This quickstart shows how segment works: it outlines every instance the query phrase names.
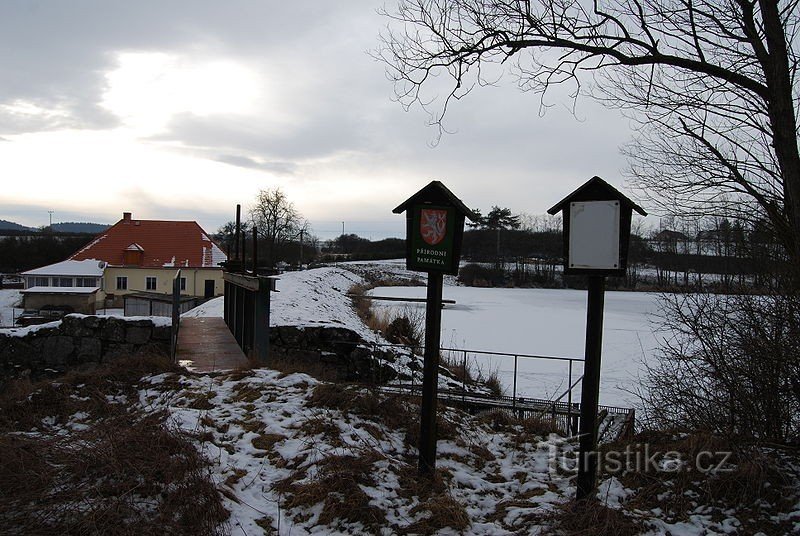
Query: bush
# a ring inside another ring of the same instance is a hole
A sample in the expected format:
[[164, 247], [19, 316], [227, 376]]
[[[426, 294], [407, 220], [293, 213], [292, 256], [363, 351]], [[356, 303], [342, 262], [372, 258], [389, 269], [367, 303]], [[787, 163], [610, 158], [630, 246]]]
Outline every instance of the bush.
[[468, 264], [460, 268], [458, 277], [458, 281], [467, 286], [482, 287], [492, 287], [505, 286], [508, 278], [506, 272], [501, 268], [491, 268], [475, 264]]
[[736, 295], [684, 294], [662, 296], [660, 322], [669, 335], [655, 362], [647, 366], [644, 399], [645, 417], [654, 427], [709, 431], [729, 437], [794, 444], [800, 440], [800, 299], [793, 295], [774, 295], [766, 296]]

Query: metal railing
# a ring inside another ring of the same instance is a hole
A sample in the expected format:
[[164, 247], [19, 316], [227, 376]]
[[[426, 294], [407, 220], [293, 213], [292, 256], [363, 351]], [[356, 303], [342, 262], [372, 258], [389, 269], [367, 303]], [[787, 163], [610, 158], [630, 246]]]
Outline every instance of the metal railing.
[[266, 364], [269, 353], [270, 292], [275, 291], [276, 278], [269, 276], [256, 276], [239, 273], [225, 272], [223, 276], [224, 280], [224, 320], [245, 355], [256, 360], [259, 364]]
[[[466, 370], [467, 358], [472, 355], [514, 358], [514, 377], [511, 395], [495, 395], [480, 391], [463, 373], [460, 379], [461, 389], [438, 389], [437, 394], [440, 401], [473, 412], [495, 409], [509, 412], [519, 418], [540, 417], [550, 418], [555, 425], [568, 434], [578, 434], [580, 417], [580, 404], [574, 401], [573, 391], [582, 381], [582, 374], [575, 379], [574, 362], [584, 362], [579, 358], [486, 351], [440, 347], [440, 353], [456, 353], [462, 356], [462, 369]], [[533, 359], [564, 362], [568, 363], [566, 372], [569, 387], [559, 396], [553, 399], [518, 396], [517, 389], [518, 364], [520, 359]], [[635, 413], [632, 408], [604, 405], [600, 405], [598, 409], [602, 415], [600, 435], [610, 431], [615, 433], [611, 440], [632, 434], [634, 425]], [[384, 356], [377, 350], [394, 349], [416, 355], [424, 346], [385, 343], [345, 341], [331, 341], [331, 350], [316, 349], [320, 354], [329, 353], [338, 346], [371, 348], [377, 366], [367, 381], [376, 381], [381, 385], [386, 378], [381, 376]], [[394, 383], [380, 387], [384, 392], [416, 396], [421, 394], [422, 385], [412, 369], [409, 381]], [[305, 353], [315, 350], [281, 345], [281, 350], [301, 350]]]

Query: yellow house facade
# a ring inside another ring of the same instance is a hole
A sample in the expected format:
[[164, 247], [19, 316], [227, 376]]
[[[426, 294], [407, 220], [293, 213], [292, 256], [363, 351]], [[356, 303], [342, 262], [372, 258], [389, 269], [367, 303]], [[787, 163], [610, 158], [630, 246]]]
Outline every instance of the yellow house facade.
[[163, 294], [171, 294], [173, 281], [179, 269], [181, 273], [181, 294], [203, 298], [212, 298], [220, 295], [224, 292], [222, 268], [157, 268], [128, 266], [109, 266], [104, 270], [103, 287], [104, 297], [112, 307], [121, 307], [123, 298], [127, 294], [145, 292]]

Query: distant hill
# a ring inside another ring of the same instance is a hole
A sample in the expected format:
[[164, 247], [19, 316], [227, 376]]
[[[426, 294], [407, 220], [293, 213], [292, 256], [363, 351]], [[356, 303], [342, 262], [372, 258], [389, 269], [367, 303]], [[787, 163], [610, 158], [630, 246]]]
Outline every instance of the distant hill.
[[[52, 231], [56, 233], [73, 233], [96, 234], [100, 233], [108, 229], [110, 225], [104, 224], [80, 222], [65, 222], [61, 223], [56, 223], [52, 225]], [[37, 233], [42, 231], [42, 229], [29, 227], [13, 222], [5, 220], [0, 220], [0, 231], [7, 231], [11, 234], [24, 233]]]
[[0, 219], [0, 230], [26, 231], [36, 231], [37, 229], [21, 225], [14, 222], [9, 221]]
[[62, 223], [57, 223], [52, 225], [52, 230], [55, 232], [78, 233], [85, 233], [98, 234], [108, 229], [111, 225], [94, 223], [74, 222], [66, 222]]

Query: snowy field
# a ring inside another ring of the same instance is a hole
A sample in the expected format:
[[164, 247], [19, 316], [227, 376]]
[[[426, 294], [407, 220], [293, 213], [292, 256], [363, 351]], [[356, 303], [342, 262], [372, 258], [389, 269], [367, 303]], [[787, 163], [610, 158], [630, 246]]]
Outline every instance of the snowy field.
[[[444, 286], [443, 298], [455, 300], [457, 304], [444, 307], [442, 317], [442, 346], [452, 348], [509, 353], [582, 358], [584, 351], [586, 312], [586, 291], [550, 289], [503, 289]], [[605, 304], [603, 354], [600, 401], [603, 405], [635, 406], [636, 397], [629, 392], [638, 388], [644, 360], [650, 359], [659, 343], [657, 334], [653, 330], [651, 314], [657, 311], [657, 295], [649, 293], [621, 292], [606, 292]], [[560, 396], [568, 388], [568, 363], [539, 359], [519, 358], [518, 363], [517, 395], [547, 398]], [[497, 370], [508, 394], [512, 393], [514, 358], [473, 354], [468, 355], [469, 362], [485, 371]], [[424, 318], [424, 303], [409, 304], [375, 300], [373, 307]], [[376, 296], [425, 298], [425, 287], [378, 287], [371, 292]], [[581, 363], [575, 363], [573, 373], [574, 380], [582, 373]], [[575, 400], [580, 395], [578, 389], [572, 392]]]
[[14, 320], [24, 311], [20, 308], [14, 308], [22, 302], [20, 290], [14, 289], [0, 289], [0, 327], [12, 327]]

